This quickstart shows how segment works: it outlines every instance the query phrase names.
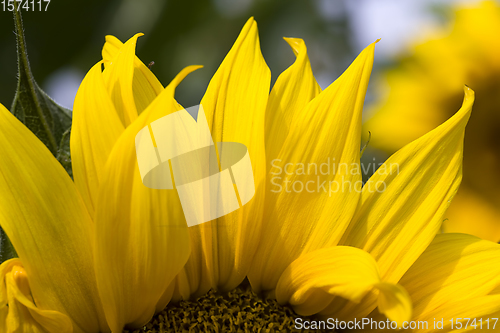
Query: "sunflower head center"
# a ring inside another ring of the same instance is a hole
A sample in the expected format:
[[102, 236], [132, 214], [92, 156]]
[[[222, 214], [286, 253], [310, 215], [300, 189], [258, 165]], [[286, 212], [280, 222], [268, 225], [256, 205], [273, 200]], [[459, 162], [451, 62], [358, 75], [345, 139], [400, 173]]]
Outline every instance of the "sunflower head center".
[[269, 332], [300, 332], [295, 327], [295, 319], [299, 317], [290, 307], [278, 304], [276, 300], [263, 298], [252, 291], [248, 285], [243, 285], [227, 293], [219, 293], [212, 290], [205, 295], [193, 301], [182, 301], [177, 304], [170, 304], [161, 312], [156, 315], [143, 329], [128, 333], [151, 332]]

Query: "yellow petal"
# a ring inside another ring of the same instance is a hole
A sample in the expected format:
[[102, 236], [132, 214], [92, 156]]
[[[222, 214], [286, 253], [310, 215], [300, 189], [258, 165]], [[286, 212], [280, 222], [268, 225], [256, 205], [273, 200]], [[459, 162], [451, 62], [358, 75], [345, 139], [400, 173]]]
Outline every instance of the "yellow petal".
[[[500, 316], [500, 294], [473, 298], [454, 302], [450, 302], [427, 314], [418, 317], [418, 321], [429, 323], [429, 329], [425, 330], [421, 329], [414, 332], [455, 332], [462, 328], [459, 332], [497, 332], [500, 328], [498, 320]], [[438, 330], [433, 329], [434, 322], [442, 321], [444, 325]]]
[[[266, 112], [266, 130], [265, 134], [266, 150], [266, 161], [271, 161], [277, 157], [288, 134], [291, 123], [295, 114], [301, 110], [315, 97], [322, 91], [314, 78], [307, 53], [307, 49], [304, 41], [299, 38], [284, 38], [293, 50], [297, 58], [295, 62], [279, 76], [270, 94]], [[270, 162], [266, 167], [270, 170]]]
[[2, 207], [0, 214], [0, 224], [12, 242], [23, 264], [28, 276], [32, 293], [38, 308], [57, 311], [67, 315], [73, 320], [75, 332], [90, 331], [107, 331], [107, 327], [96, 288], [91, 244], [92, 222], [86, 210], [85, 205], [72, 181], [60, 164], [40, 141], [6, 109], [0, 105], [0, 155], [5, 157], [0, 164], [0, 200]]
[[383, 77], [379, 85], [382, 99], [372, 105], [373, 117], [365, 123], [365, 132], [369, 131], [373, 134], [370, 145], [392, 153], [404, 145], [428, 132], [446, 120], [458, 109], [457, 104], [465, 83], [472, 87], [480, 97], [474, 105], [474, 112], [468, 124], [464, 144], [463, 177], [462, 184], [446, 213], [443, 230], [447, 232], [458, 232], [471, 234], [496, 242], [500, 241], [500, 198], [498, 190], [500, 183], [500, 174], [497, 169], [500, 162], [500, 153], [496, 135], [499, 122], [497, 93], [493, 87], [500, 72], [500, 62], [497, 55], [500, 51], [500, 39], [496, 38], [496, 32], [500, 30], [500, 4], [496, 1], [479, 1], [474, 4], [457, 3], [449, 7], [451, 20], [446, 25], [434, 30], [423, 39], [412, 40], [410, 47], [397, 57], [397, 63], [381, 73]]
[[396, 283], [426, 248], [440, 229], [444, 214], [460, 183], [462, 174], [462, 162], [464, 131], [469, 118], [474, 98], [473, 91], [466, 87], [463, 106], [453, 117], [439, 127], [401, 149], [384, 163], [363, 187], [361, 206], [358, 210], [342, 242], [343, 245], [349, 245], [361, 248], [372, 254], [379, 264], [381, 275], [385, 281]]
[[[154, 99], [158, 95], [162, 92], [163, 87], [157, 78], [145, 64], [135, 55], [134, 62], [134, 70], [132, 88], [134, 98], [138, 114], [140, 114]], [[113, 36], [109, 35], [106, 38], [106, 42], [102, 51], [103, 60], [106, 66], [107, 66], [120, 51], [123, 46], [123, 43]]]
[[204, 109], [214, 142], [238, 142], [244, 144], [248, 149], [251, 161], [255, 186], [255, 196], [241, 208], [216, 220], [190, 227], [193, 251], [185, 270], [185, 277], [190, 280], [179, 279], [179, 289], [190, 289], [190, 294], [207, 292], [211, 286], [223, 289], [233, 289], [243, 281], [247, 273], [260, 236], [261, 216], [263, 208], [264, 185], [266, 172], [264, 138], [265, 110], [270, 88], [270, 73], [261, 53], [256, 22], [251, 18], [243, 28], [238, 38], [213, 77], [201, 102]]
[[116, 37], [111, 35], [107, 35], [105, 38], [105, 43], [102, 50], [102, 56], [104, 65], [107, 66], [109, 65], [120, 51], [124, 44], [117, 38]]
[[46, 332], [53, 333], [69, 333], [73, 332], [73, 326], [68, 316], [56, 311], [40, 309], [34, 304], [26, 273], [19, 259], [15, 258], [7, 261], [0, 265], [0, 279], [1, 283], [0, 290], [0, 332], [11, 332], [42, 333]]
[[386, 314], [389, 319], [399, 324], [411, 318], [411, 302], [407, 293], [401, 286], [381, 282], [376, 262], [369, 254], [357, 248], [341, 246], [335, 246], [314, 251], [300, 257], [287, 267], [279, 280], [276, 290], [276, 297], [279, 303], [290, 303], [298, 314], [308, 316], [318, 313], [326, 309], [331, 302], [339, 296], [357, 303], [369, 292], [373, 290], [377, 290], [379, 302], [379, 311]]
[[144, 35], [139, 33], [127, 41], [124, 45], [105, 69], [103, 73], [105, 85], [106, 87], [120, 119], [125, 128], [137, 118], [138, 113], [133, 91], [134, 66], [136, 41], [138, 37]]
[[391, 320], [397, 322], [399, 326], [411, 318], [413, 308], [411, 299], [408, 293], [401, 285], [384, 282], [380, 282], [375, 287], [379, 290], [380, 294], [378, 298], [378, 311]]
[[157, 313], [162, 311], [168, 304], [172, 299], [173, 293], [175, 289], [175, 278], [172, 282], [162, 295], [158, 301], [155, 308], [155, 312]]
[[299, 111], [295, 113], [288, 136], [277, 159], [267, 162], [273, 165], [271, 182], [266, 189], [266, 199], [262, 237], [259, 246], [249, 278], [253, 288], [257, 290], [273, 290], [281, 274], [287, 266], [301, 254], [318, 248], [336, 245], [351, 219], [358, 204], [361, 190], [361, 177], [359, 162], [361, 115], [363, 104], [373, 62], [374, 43], [363, 51], [341, 77]]
[[[439, 234], [431, 244], [404, 276], [400, 282], [408, 291], [415, 305], [415, 318], [428, 318], [435, 315], [446, 320], [453, 318], [471, 318], [487, 316], [500, 310], [500, 302], [498, 302], [500, 282], [500, 245], [465, 234]], [[488, 298], [484, 297], [493, 294], [497, 297]]]
[[174, 99], [174, 90], [178, 83], [190, 72], [199, 67], [191, 66], [181, 72], [139, 117], [136, 121], [127, 128], [115, 145], [108, 159], [99, 191], [99, 198], [96, 208], [96, 276], [108, 323], [113, 331], [120, 332], [125, 324], [135, 327], [139, 327], [151, 319], [158, 303], [162, 301], [170, 283], [185, 263], [189, 254], [189, 245], [188, 230], [177, 193], [173, 190], [159, 190], [151, 189], [143, 185], [138, 168], [135, 146], [135, 137], [139, 131], [153, 121], [168, 114], [183, 109]]
[[101, 71], [101, 63], [99, 62], [89, 71], [81, 84], [75, 99], [71, 137], [71, 149], [72, 165], [75, 184], [83, 198], [92, 217], [93, 216], [100, 182], [105, 164], [113, 146], [124, 129], [105, 87]]

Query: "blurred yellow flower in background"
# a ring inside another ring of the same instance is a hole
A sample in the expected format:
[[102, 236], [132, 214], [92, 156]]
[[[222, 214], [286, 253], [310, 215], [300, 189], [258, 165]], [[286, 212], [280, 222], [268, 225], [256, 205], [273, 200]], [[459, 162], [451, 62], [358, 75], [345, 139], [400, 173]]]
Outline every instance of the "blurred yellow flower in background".
[[430, 130], [453, 114], [460, 104], [463, 84], [470, 86], [477, 94], [473, 115], [467, 128], [464, 150], [464, 176], [462, 184], [445, 217], [443, 228], [444, 232], [466, 232], [497, 243], [500, 239], [500, 66], [500, 7], [495, 1], [486, 1], [473, 7], [461, 7], [454, 9], [455, 18], [451, 30], [438, 31], [425, 42], [416, 45], [406, 54], [402, 55], [395, 66], [384, 73], [382, 96], [388, 91], [388, 96], [380, 100], [371, 110], [373, 117], [364, 124], [364, 130], [372, 132], [371, 145], [391, 153]]

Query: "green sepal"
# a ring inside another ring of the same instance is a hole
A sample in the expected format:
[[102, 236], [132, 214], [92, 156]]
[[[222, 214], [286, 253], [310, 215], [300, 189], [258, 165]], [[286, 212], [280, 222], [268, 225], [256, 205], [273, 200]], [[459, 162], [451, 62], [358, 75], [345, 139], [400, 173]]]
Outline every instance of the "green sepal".
[[18, 85], [14, 100], [10, 111], [40, 139], [65, 168], [67, 172], [71, 175], [71, 161], [69, 155], [69, 134], [72, 120], [71, 115], [71, 111], [60, 106], [47, 95], [38, 85], [32, 75], [28, 59], [21, 15], [20, 11], [14, 10], [15, 30], [17, 38], [18, 72]]
[[64, 132], [60, 141], [58, 151], [56, 157], [57, 159], [62, 165], [66, 170], [71, 177], [73, 177], [71, 164], [70, 147], [70, 139], [71, 127]]
[[[14, 1], [15, 8], [14, 13], [14, 19], [17, 44], [18, 72], [18, 84], [16, 93], [10, 111], [42, 141], [62, 165], [72, 178], [72, 173], [69, 142], [72, 120], [71, 111], [59, 105], [48, 96], [38, 85], [34, 79], [29, 64], [24, 33], [21, 15], [21, 11], [17, 9], [18, 3]], [[0, 263], [17, 256], [16, 252], [5, 232], [0, 227]]]
[[0, 264], [7, 260], [18, 256], [15, 250], [3, 229], [0, 228]]

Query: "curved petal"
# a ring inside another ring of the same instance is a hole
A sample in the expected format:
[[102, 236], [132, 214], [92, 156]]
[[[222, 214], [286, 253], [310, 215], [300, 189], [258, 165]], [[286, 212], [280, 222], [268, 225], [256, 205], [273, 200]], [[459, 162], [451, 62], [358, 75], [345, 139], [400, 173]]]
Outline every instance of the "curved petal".
[[[463, 317], [471, 318], [484, 316], [500, 311], [500, 305], [499, 301], [492, 303], [486, 302], [482, 314], [477, 311], [481, 308], [471, 305], [477, 302], [482, 303], [486, 300], [485, 296], [492, 294], [499, 296], [500, 278], [500, 245], [465, 234], [439, 234], [433, 241], [426, 250], [402, 278], [400, 282], [408, 291], [415, 305], [415, 318], [426, 317], [439, 313], [444, 319], [458, 318], [458, 311]], [[458, 307], [459, 303], [463, 305], [465, 301], [469, 301], [469, 311], [464, 311], [464, 307]]]
[[390, 320], [396, 321], [400, 325], [411, 318], [412, 305], [408, 295], [402, 287], [397, 285], [381, 282], [376, 261], [369, 254], [357, 248], [341, 246], [335, 246], [314, 251], [300, 257], [287, 267], [280, 278], [276, 290], [276, 297], [279, 303], [289, 302], [299, 315], [313, 315], [325, 310], [332, 300], [339, 296], [357, 303], [370, 291], [375, 290], [378, 295], [379, 305], [379, 311], [387, 315]]
[[105, 35], [105, 43], [102, 50], [102, 55], [103, 63], [105, 67], [109, 65], [117, 55], [120, 51], [124, 44], [117, 38], [116, 37], [111, 35], [107, 35], [106, 37]]
[[[305, 43], [301, 38], [283, 38], [290, 46], [297, 57], [294, 63], [278, 77], [269, 96], [266, 112], [265, 129], [266, 161], [271, 161], [278, 157], [279, 153], [288, 134], [294, 115], [301, 110], [322, 91], [314, 77], [310, 64]], [[268, 172], [271, 164], [267, 163]]]
[[[163, 87], [157, 78], [145, 64], [136, 56], [135, 56], [133, 64], [134, 64], [134, 70], [132, 88], [134, 98], [137, 109], [137, 113], [140, 114], [162, 91]], [[109, 64], [120, 51], [124, 44], [115, 37], [108, 34], [106, 37], [106, 42], [102, 51], [103, 61], [107, 67]]]
[[130, 125], [137, 117], [138, 113], [133, 91], [135, 51], [137, 37], [144, 35], [139, 33], [128, 40], [105, 69], [103, 73], [104, 82], [119, 117], [124, 127]]
[[250, 282], [255, 290], [273, 290], [281, 274], [289, 264], [301, 254], [318, 248], [333, 246], [337, 244], [353, 215], [358, 204], [361, 190], [361, 176], [359, 162], [361, 116], [363, 104], [373, 62], [374, 43], [363, 51], [341, 77], [310, 102], [300, 112], [296, 112], [291, 125], [290, 131], [278, 158], [268, 162], [272, 164], [270, 188], [266, 189], [266, 199], [262, 237], [249, 276]]
[[[464, 300], [449, 302], [433, 311], [418, 317], [418, 321], [430, 323], [428, 330], [420, 329], [413, 332], [456, 332], [458, 327], [462, 328], [459, 332], [491, 332], [498, 331], [500, 324], [497, 319], [500, 317], [500, 295], [496, 294], [472, 298]], [[434, 330], [431, 323], [443, 319], [443, 326], [438, 330]]]
[[53, 333], [69, 333], [73, 332], [73, 326], [69, 317], [59, 312], [50, 310], [44, 310], [37, 308], [33, 301], [26, 273], [20, 260], [16, 258], [7, 261], [0, 265], [0, 281], [2, 282], [0, 288], [0, 332], [11, 332], [42, 333], [46, 332]]
[[264, 129], [265, 112], [270, 83], [270, 73], [261, 53], [256, 22], [251, 18], [244, 26], [238, 38], [213, 77], [201, 102], [206, 114], [208, 124], [214, 142], [239, 142], [247, 147], [251, 162], [255, 186], [255, 195], [250, 201], [238, 210], [217, 219], [189, 228], [192, 241], [192, 254], [185, 269], [185, 279], [179, 277], [179, 288], [183, 290], [189, 289], [191, 294], [205, 293], [212, 287], [223, 289], [234, 289], [243, 281], [249, 269], [260, 235], [266, 168], [265, 162]]
[[440, 229], [444, 214], [460, 183], [462, 174], [462, 162], [464, 131], [469, 118], [474, 98], [474, 92], [466, 86], [463, 106], [452, 118], [434, 130], [404, 147], [388, 159], [377, 171], [364, 186], [360, 206], [341, 244], [359, 247], [372, 254], [378, 262], [383, 280], [395, 283], [399, 280], [425, 249]]
[[5, 157], [0, 164], [0, 201], [2, 205], [0, 211], [0, 224], [7, 234], [22, 261], [27, 274], [34, 299], [39, 309], [57, 311], [69, 316], [73, 322], [75, 332], [108, 331], [96, 286], [94, 271], [91, 235], [93, 231], [93, 225], [82, 200], [72, 181], [61, 165], [38, 139], [6, 109], [0, 105], [0, 155]]
[[[403, 277], [400, 282], [408, 292], [414, 305], [412, 321], [418, 328], [406, 330], [410, 332], [451, 332], [455, 331], [488, 332], [498, 331], [499, 326], [498, 319], [500, 315], [500, 268], [498, 264], [500, 257], [500, 245], [465, 234], [438, 234], [425, 251]], [[372, 315], [372, 321], [384, 320], [375, 310]], [[368, 332], [381, 332], [384, 330], [364, 330]]]
[[101, 71], [102, 62], [98, 62], [86, 75], [79, 89], [75, 99], [73, 114], [73, 119], [70, 142], [73, 172], [75, 184], [83, 198], [92, 217], [94, 213], [99, 186], [106, 161], [116, 141], [124, 130], [123, 126], [105, 87]]
[[135, 146], [135, 137], [139, 131], [153, 121], [168, 114], [183, 109], [174, 99], [174, 89], [187, 74], [199, 67], [191, 66], [182, 71], [173, 81], [153, 102], [125, 131], [115, 145], [108, 159], [99, 191], [99, 199], [96, 208], [96, 231], [95, 235], [96, 247], [95, 256], [97, 281], [108, 323], [113, 331], [120, 332], [126, 323], [133, 327], [139, 327], [151, 319], [159, 302], [171, 281], [184, 265], [189, 255], [189, 246], [188, 229], [177, 193], [173, 190], [159, 190], [151, 189], [143, 185], [138, 168]]
[[378, 297], [378, 311], [391, 320], [397, 322], [400, 327], [403, 322], [408, 320], [411, 316], [413, 307], [411, 299], [407, 291], [401, 285], [384, 282], [380, 282], [374, 286], [380, 293]]

